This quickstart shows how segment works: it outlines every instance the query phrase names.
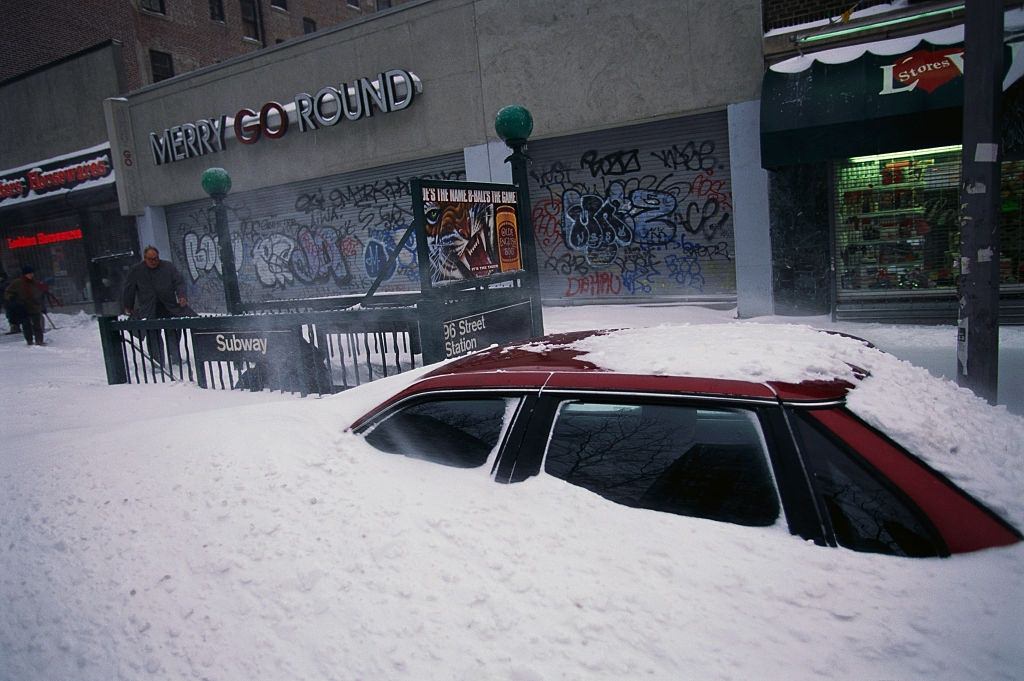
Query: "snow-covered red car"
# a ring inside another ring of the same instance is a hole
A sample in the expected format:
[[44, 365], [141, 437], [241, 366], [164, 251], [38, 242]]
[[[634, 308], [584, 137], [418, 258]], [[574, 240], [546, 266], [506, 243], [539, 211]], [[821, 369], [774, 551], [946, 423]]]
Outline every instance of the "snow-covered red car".
[[[1020, 442], [1001, 442], [999, 414], [969, 393], [878, 350], [859, 339], [800, 326], [736, 324], [572, 333], [506, 347], [496, 347], [438, 366], [351, 425], [376, 449], [465, 468], [479, 467], [500, 482], [519, 482], [543, 472], [623, 505], [750, 526], [780, 526], [811, 542], [861, 551], [914, 557], [945, 556], [1020, 542], [1012, 481], [1001, 480], [1000, 461], [1019, 453]], [[957, 480], [972, 482], [970, 493]]]

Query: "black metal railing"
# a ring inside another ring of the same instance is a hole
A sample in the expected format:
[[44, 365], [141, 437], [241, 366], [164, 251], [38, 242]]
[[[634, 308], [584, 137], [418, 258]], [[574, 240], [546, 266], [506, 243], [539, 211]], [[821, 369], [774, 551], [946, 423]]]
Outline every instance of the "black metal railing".
[[[415, 308], [386, 308], [382, 309], [214, 316], [143, 320], [118, 320], [112, 316], [99, 318], [108, 384], [190, 382], [204, 388], [254, 390], [272, 389], [307, 394], [328, 394], [411, 369], [423, 363], [419, 324]], [[273, 361], [264, 361], [257, 356], [237, 356], [226, 359], [213, 359], [196, 347], [200, 336], [216, 336], [221, 343], [239, 334], [258, 335], [278, 334], [287, 339], [289, 352], [274, 354]]]

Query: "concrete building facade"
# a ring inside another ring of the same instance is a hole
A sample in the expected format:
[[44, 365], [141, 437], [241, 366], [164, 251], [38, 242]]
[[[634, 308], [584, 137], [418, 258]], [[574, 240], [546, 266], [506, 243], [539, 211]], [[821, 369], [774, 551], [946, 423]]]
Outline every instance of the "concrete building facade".
[[[758, 100], [762, 70], [760, 2], [750, 1], [607, 3], [500, 2], [496, 0], [427, 0], [407, 3], [387, 13], [227, 62], [108, 101], [108, 122], [122, 211], [138, 217], [142, 238], [164, 244], [182, 265], [201, 309], [223, 309], [210, 204], [198, 182], [203, 170], [216, 165], [230, 172], [229, 220], [243, 297], [247, 302], [362, 293], [411, 220], [408, 180], [415, 176], [507, 182], [506, 147], [496, 137], [492, 124], [499, 108], [517, 102], [533, 112], [531, 192], [542, 292], [548, 302], [741, 301], [741, 315], [771, 313], [771, 262], [767, 248], [767, 177], [757, 157]], [[383, 290], [410, 290], [419, 280], [411, 247], [385, 282]], [[353, 92], [346, 116], [335, 115], [338, 93]]]

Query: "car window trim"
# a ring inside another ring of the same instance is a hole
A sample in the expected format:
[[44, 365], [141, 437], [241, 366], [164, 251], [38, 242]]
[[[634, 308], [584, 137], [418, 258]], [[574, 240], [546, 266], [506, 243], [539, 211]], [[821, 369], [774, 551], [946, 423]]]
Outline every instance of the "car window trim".
[[772, 465], [777, 468], [776, 477], [780, 482], [780, 494], [784, 506], [792, 507], [790, 530], [793, 534], [822, 546], [829, 546], [829, 533], [823, 518], [823, 511], [811, 481], [809, 472], [800, 452], [790, 420], [788, 405], [782, 403], [775, 408], [765, 408], [762, 413], [763, 427], [772, 435], [770, 448], [772, 456]]
[[610, 397], [618, 396], [634, 398], [704, 401], [710, 402], [764, 406], [769, 405], [778, 405], [779, 401], [773, 397], [758, 398], [754, 397], [734, 397], [711, 395], [670, 393], [658, 392], [586, 389], [559, 388], [544, 388], [540, 390], [541, 395], [554, 395], [565, 394]]
[[[528, 426], [533, 433], [533, 448], [539, 451], [525, 452], [532, 458], [531, 475], [538, 475], [544, 472], [544, 464], [561, 405], [571, 399], [582, 397], [599, 397], [606, 401], [614, 401], [618, 398], [642, 398], [640, 403], [669, 404], [699, 408], [718, 405], [724, 410], [744, 408], [752, 414], [756, 422], [763, 455], [767, 456], [768, 466], [778, 503], [781, 517], [776, 523], [795, 535], [783, 494], [783, 487], [780, 481], [776, 464], [776, 445], [766, 436], [766, 410], [780, 405], [777, 399], [741, 398], [718, 398], [710, 396], [684, 394], [583, 390], [578, 391], [562, 388], [546, 391], [538, 401], [538, 411], [543, 410], [541, 428], [536, 428], [531, 420]], [[572, 395], [569, 400], [559, 395]], [[544, 444], [536, 448], [537, 440]], [[521, 447], [519, 455], [524, 453]]]
[[537, 389], [508, 388], [496, 389], [469, 388], [436, 390], [410, 395], [395, 403], [366, 421], [353, 431], [356, 435], [363, 436], [389, 419], [403, 408], [424, 402], [455, 396], [462, 398], [468, 398], [474, 395], [479, 395], [495, 399], [517, 398], [518, 402], [507, 424], [503, 424], [502, 432], [492, 459], [489, 454], [490, 468], [487, 475], [495, 481], [502, 460], [507, 455], [512, 433], [516, 427], [527, 401], [536, 397]]
[[387, 408], [373, 415], [358, 425], [352, 432], [358, 435], [362, 435], [392, 415], [396, 411], [412, 401], [417, 401], [429, 396], [446, 395], [485, 394], [489, 396], [500, 397], [522, 394], [536, 394], [538, 390], [531, 388], [503, 388], [498, 389], [488, 388], [460, 388], [433, 390], [409, 395], [387, 406]]

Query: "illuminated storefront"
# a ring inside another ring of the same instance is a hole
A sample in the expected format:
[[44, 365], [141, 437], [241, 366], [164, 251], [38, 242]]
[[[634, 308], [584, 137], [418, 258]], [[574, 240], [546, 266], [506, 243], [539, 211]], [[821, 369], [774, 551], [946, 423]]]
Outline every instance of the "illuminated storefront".
[[[817, 245], [827, 251], [818, 262], [817, 288], [827, 287], [830, 312], [835, 318], [895, 321], [948, 322], [956, 319], [956, 295], [960, 263], [959, 206], [964, 65], [971, 60], [964, 50], [962, 25], [930, 33], [802, 55], [772, 66], [765, 75], [762, 99], [762, 163], [781, 177], [818, 176], [827, 190], [828, 204], [811, 211], [812, 200], [799, 196], [774, 196], [795, 213], [809, 215], [802, 228], [808, 233], [828, 233]], [[1013, 130], [1023, 129], [1019, 103], [1024, 102], [1024, 43], [1017, 38], [1024, 25], [1024, 12], [1013, 10], [1005, 14], [1006, 38], [1003, 53], [1003, 120], [1000, 249], [1001, 316], [1004, 322], [1024, 321], [1024, 294], [1021, 227], [1024, 196], [1024, 150]]]
[[137, 259], [138, 249], [133, 220], [119, 215], [114, 174], [108, 143], [0, 172], [0, 267], [12, 278], [19, 275], [22, 267], [28, 265], [35, 269], [37, 279], [46, 283], [62, 306], [78, 306], [91, 311], [114, 310], [124, 270]]

